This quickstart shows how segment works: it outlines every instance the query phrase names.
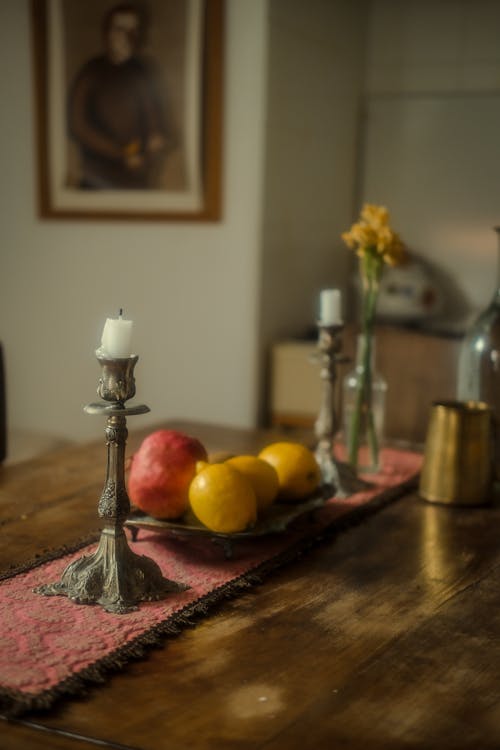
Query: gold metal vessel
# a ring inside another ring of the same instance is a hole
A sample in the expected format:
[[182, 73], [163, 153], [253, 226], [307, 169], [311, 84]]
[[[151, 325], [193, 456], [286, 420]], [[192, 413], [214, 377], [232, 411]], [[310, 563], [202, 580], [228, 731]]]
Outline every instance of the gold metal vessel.
[[420, 496], [429, 502], [463, 505], [481, 505], [487, 503], [491, 495], [493, 472], [493, 446], [494, 442], [492, 413], [487, 404], [480, 402], [441, 401], [433, 403], [430, 416], [426, 439], [423, 466], [420, 478], [419, 491]]

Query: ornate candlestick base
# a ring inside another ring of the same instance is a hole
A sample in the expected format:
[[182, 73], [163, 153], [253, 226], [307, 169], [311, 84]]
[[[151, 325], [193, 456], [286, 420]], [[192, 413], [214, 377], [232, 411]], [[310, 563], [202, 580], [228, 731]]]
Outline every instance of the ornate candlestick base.
[[137, 555], [130, 550], [124, 531], [120, 529], [105, 528], [102, 532], [98, 548], [94, 554], [77, 559], [66, 568], [59, 582], [44, 585], [36, 589], [37, 593], [48, 595], [65, 595], [77, 604], [99, 604], [108, 612], [124, 614], [137, 609], [140, 601], [154, 601], [164, 598], [170, 593], [183, 590], [187, 588], [162, 577], [160, 568], [152, 559]]
[[123, 526], [130, 511], [130, 503], [125, 484], [124, 474], [126, 441], [127, 437], [126, 416], [150, 412], [146, 404], [128, 408], [123, 403], [135, 394], [135, 384], [133, 370], [138, 358], [108, 359], [97, 353], [103, 372], [98, 388], [98, 394], [111, 403], [88, 404], [85, 408], [86, 413], [107, 415], [106, 437], [107, 443], [107, 476], [98, 507], [98, 513], [105, 523], [97, 550], [91, 555], [81, 557], [73, 562], [65, 569], [59, 582], [43, 585], [35, 590], [44, 595], [64, 595], [79, 604], [100, 604], [106, 611], [122, 614], [135, 610], [139, 602], [163, 599], [171, 592], [184, 590], [188, 587], [164, 578], [159, 567], [152, 559], [135, 554], [129, 547]]
[[348, 360], [341, 356], [341, 343], [340, 334], [343, 329], [343, 325], [324, 325], [319, 321], [318, 354], [317, 358], [321, 363], [320, 375], [322, 382], [322, 396], [319, 414], [314, 426], [317, 443], [315, 454], [321, 473], [323, 484], [332, 486], [336, 497], [343, 498], [370, 486], [366, 481], [360, 479], [348, 464], [336, 460], [334, 453], [334, 439], [338, 429], [338, 424], [335, 406], [335, 388], [337, 364]]

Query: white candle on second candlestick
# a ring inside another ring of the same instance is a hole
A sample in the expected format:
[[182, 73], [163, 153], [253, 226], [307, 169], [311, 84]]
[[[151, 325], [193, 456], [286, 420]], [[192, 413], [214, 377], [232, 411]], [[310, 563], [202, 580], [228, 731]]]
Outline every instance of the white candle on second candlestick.
[[320, 292], [320, 313], [319, 322], [323, 325], [342, 325], [341, 300], [341, 293], [339, 289], [328, 289]]
[[133, 321], [122, 318], [122, 310], [120, 310], [120, 314], [117, 319], [107, 318], [103, 330], [101, 342], [101, 350], [103, 354], [112, 358], [122, 358], [131, 356], [131, 341]]

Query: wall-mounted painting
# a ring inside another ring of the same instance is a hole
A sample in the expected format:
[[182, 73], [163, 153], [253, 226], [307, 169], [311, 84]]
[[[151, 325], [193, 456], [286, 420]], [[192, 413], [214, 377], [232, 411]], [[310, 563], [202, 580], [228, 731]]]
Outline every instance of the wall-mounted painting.
[[173, 220], [217, 220], [221, 218], [223, 29], [224, 0], [138, 0], [126, 3], [113, 0], [32, 0], [32, 13], [36, 95], [39, 203], [40, 216], [54, 218], [81, 218]]

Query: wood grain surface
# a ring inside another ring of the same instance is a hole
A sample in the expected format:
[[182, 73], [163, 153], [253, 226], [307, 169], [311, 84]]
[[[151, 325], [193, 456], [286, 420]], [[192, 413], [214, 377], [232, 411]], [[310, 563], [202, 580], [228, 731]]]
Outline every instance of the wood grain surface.
[[[427, 504], [411, 493], [271, 575], [262, 584], [219, 606], [204, 620], [95, 687], [84, 697], [60, 702], [50, 711], [31, 713], [16, 722], [0, 722], [0, 747], [4, 750], [59, 748], [79, 750], [97, 746], [151, 750], [222, 750], [331, 748], [488, 750], [500, 747], [500, 623], [499, 548], [500, 504], [478, 509], [454, 509]], [[95, 510], [103, 479], [104, 449], [101, 443], [65, 450], [39, 460], [4, 468], [0, 471], [0, 571], [21, 563], [44, 549], [71, 542], [99, 526]], [[210, 451], [226, 450], [236, 452], [256, 450], [278, 434], [178, 422], [172, 425], [202, 439]], [[134, 451], [145, 433], [131, 433], [128, 450]]]

